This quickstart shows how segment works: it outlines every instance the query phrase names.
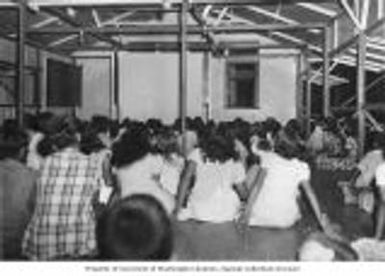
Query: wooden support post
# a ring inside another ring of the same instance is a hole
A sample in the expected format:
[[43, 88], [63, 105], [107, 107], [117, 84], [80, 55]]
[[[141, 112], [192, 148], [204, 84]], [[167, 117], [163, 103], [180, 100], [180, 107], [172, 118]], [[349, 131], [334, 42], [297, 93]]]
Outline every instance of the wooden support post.
[[41, 56], [41, 51], [40, 49], [36, 49], [36, 53], [37, 69], [38, 69], [35, 73], [35, 96], [34, 103], [38, 104], [37, 105], [37, 113], [40, 113], [42, 106], [42, 100], [41, 89], [42, 85], [41, 80], [42, 69]]
[[17, 23], [18, 28], [17, 35], [16, 60], [17, 72], [16, 76], [15, 89], [16, 93], [15, 94], [16, 118], [19, 126], [22, 127], [23, 125], [24, 104], [25, 80], [24, 72], [25, 52], [25, 25], [26, 7], [24, 1], [20, 1], [18, 11], [18, 25]]
[[187, 21], [188, 5], [188, 0], [183, 0], [180, 11], [179, 16], [179, 25], [180, 29], [179, 38], [180, 43], [179, 66], [179, 110], [181, 122], [182, 146], [183, 154], [187, 156], [187, 146], [186, 127], [187, 105], [187, 57]]
[[333, 32], [333, 49], [336, 49], [338, 47], [339, 43], [339, 25], [338, 18], [337, 18], [333, 20], [333, 26], [332, 24]]
[[211, 91], [210, 78], [210, 58], [211, 52], [207, 51], [203, 53], [203, 62], [202, 69], [203, 85], [202, 83], [203, 89], [203, 95], [202, 99], [203, 103], [202, 102], [203, 112], [203, 117], [206, 122], [207, 122], [211, 119], [210, 116], [210, 111], [211, 107], [210, 100]]
[[119, 85], [120, 80], [119, 75], [120, 74], [119, 69], [119, 54], [117, 50], [116, 49], [113, 53], [113, 67], [114, 65], [113, 74], [113, 80], [114, 94], [113, 96], [114, 100], [113, 104], [115, 105], [116, 111], [116, 118], [120, 121], [121, 116], [120, 111], [120, 97], [119, 93], [120, 89], [119, 90], [120, 84]]
[[383, 0], [377, 0], [377, 18], [378, 20], [382, 18], [384, 15], [384, 8], [385, 4]]
[[330, 28], [325, 26], [324, 31], [324, 35], [323, 56], [323, 114], [326, 118], [326, 116], [330, 116], [330, 93], [329, 74], [330, 61], [329, 54], [331, 41], [330, 32]]
[[359, 156], [362, 156], [364, 152], [365, 140], [365, 116], [364, 112], [365, 100], [365, 70], [366, 48], [366, 37], [364, 33], [360, 31], [357, 47], [357, 103], [358, 125], [359, 150]]
[[311, 127], [312, 103], [312, 99], [311, 80], [310, 82], [311, 74], [311, 68], [308, 58], [309, 60], [309, 50], [306, 50], [304, 59], [305, 57], [306, 77], [306, 130], [307, 138], [311, 133]]
[[302, 55], [298, 54], [297, 62], [296, 67], [297, 74], [296, 87], [296, 116], [299, 121], [300, 121], [302, 126], [304, 125], [304, 91], [302, 73]]

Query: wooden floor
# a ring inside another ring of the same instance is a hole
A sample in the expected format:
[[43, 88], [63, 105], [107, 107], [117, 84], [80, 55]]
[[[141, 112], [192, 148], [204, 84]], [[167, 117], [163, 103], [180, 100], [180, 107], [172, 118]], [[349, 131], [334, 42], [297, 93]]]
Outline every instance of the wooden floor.
[[[244, 230], [240, 229], [232, 222], [217, 224], [190, 221], [188, 222], [175, 222], [175, 254], [178, 260], [189, 261], [235, 261], [239, 260], [248, 261], [292, 261], [296, 260], [297, 251], [302, 242], [310, 232], [318, 230], [313, 216], [309, 210], [306, 201], [302, 201], [300, 205], [303, 210], [303, 219], [293, 228], [284, 230], [270, 229], [255, 227], [249, 227]], [[371, 217], [364, 212], [359, 210], [355, 207], [344, 206], [342, 200], [342, 195], [336, 186], [335, 180], [336, 176], [327, 172], [316, 172], [312, 174], [314, 180], [312, 184], [320, 201], [322, 210], [328, 213], [330, 218], [341, 227], [343, 233], [351, 240], [361, 236], [369, 236], [373, 235], [373, 226]]]

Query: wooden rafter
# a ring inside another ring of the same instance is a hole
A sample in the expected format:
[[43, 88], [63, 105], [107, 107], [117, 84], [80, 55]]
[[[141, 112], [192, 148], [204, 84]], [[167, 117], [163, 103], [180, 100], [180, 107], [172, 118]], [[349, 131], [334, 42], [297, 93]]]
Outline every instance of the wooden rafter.
[[50, 47], [50, 48], [58, 46], [73, 40], [79, 37], [79, 35], [75, 34], [71, 35], [70, 35], [63, 38], [61, 38], [50, 43], [48, 47]]
[[348, 0], [339, 0], [339, 2], [346, 13], [355, 26], [358, 30], [362, 30], [363, 28], [363, 27], [357, 15], [357, 13], [355, 13], [349, 5], [347, 1]]
[[132, 15], [137, 11], [133, 10], [129, 10], [131, 11], [124, 12], [117, 15], [101, 23], [101, 26], [115, 25], [119, 25], [118, 23], [119, 21], [128, 17]]
[[318, 13], [332, 18], [337, 16], [338, 14], [336, 11], [328, 9], [316, 4], [308, 3], [298, 3], [297, 5], [304, 8]]
[[[131, 1], [123, 0], [29, 0], [30, 5], [35, 6], [47, 7], [70, 6], [118, 6], [141, 5], [162, 5], [164, 1], [162, 0], [129, 0]], [[282, 0], [190, 0], [190, 4], [205, 5], [269, 5], [274, 5], [278, 4], [282, 2]], [[315, 3], [326, 2], [332, 2], [335, 0], [285, 0], [285, 4], [293, 4], [301, 2]], [[180, 5], [184, 0], [169, 0], [170, 5], [176, 4]]]
[[[355, 44], [356, 44], [357, 41], [359, 36], [358, 37], [358, 34], [352, 37], [344, 42], [344, 43], [340, 45], [336, 48], [332, 50], [329, 54], [332, 58], [333, 57], [341, 53]], [[367, 28], [363, 31], [366, 36], [370, 36], [370, 32], [371, 33], [375, 30], [385, 25], [385, 16], [377, 21], [372, 25]]]
[[362, 6], [362, 10], [360, 18], [360, 21], [362, 29], [366, 29], [367, 27], [369, 11], [370, 6], [370, 2], [374, 2], [373, 1], [367, 0], [361, 0], [363, 1]]
[[[48, 8], [43, 10], [45, 12], [60, 19], [62, 21], [74, 27], [80, 28], [81, 29], [87, 26], [79, 22], [75, 19], [60, 11], [55, 9]], [[109, 37], [102, 34], [91, 34], [92, 36], [101, 41], [107, 42], [113, 46], [118, 48], [123, 46], [121, 43]]]
[[[65, 34], [78, 33], [83, 30], [84, 33], [103, 34], [113, 35], [124, 34], [138, 35], [157, 34], [174, 34], [178, 32], [178, 26], [176, 25], [147, 24], [142, 26], [133, 25], [129, 26], [127, 25], [117, 28], [112, 26], [99, 28], [91, 27], [68, 27], [52, 28], [32, 29], [28, 30], [28, 34], [42, 34], [40, 35], [49, 34]], [[278, 31], [303, 30], [310, 28], [323, 28], [324, 24], [312, 23], [311, 24], [295, 25], [278, 24], [252, 25], [222, 26], [207, 26], [207, 31], [215, 33], [251, 33], [255, 32]], [[193, 34], [201, 34], [201, 27], [197, 25], [188, 25], [187, 28], [188, 33]]]
[[49, 25], [58, 21], [59, 21], [58, 18], [54, 17], [51, 17], [51, 16], [43, 20], [32, 25], [31, 28], [41, 28]]

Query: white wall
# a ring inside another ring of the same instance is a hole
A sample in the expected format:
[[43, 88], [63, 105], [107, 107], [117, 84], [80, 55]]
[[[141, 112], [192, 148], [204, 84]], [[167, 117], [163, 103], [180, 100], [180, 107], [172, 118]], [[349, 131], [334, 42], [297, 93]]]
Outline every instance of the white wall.
[[[178, 94], [179, 88], [178, 55], [174, 53], [125, 53], [120, 53], [120, 81], [119, 85], [120, 93], [120, 110], [121, 118], [127, 117], [143, 120], [153, 117], [160, 118], [168, 123], [173, 121], [178, 115]], [[282, 50], [262, 50], [260, 58], [260, 109], [225, 109], [225, 60], [221, 58], [211, 58], [210, 81], [211, 99], [211, 117], [216, 120], [231, 120], [237, 117], [241, 117], [250, 121], [262, 120], [269, 116], [273, 116], [284, 122], [296, 116], [297, 66], [298, 53], [294, 51]], [[203, 116], [203, 53], [189, 53], [188, 58], [188, 116]]]
[[112, 65], [111, 56], [99, 56], [101, 57], [92, 56], [90, 57], [77, 58], [77, 64], [82, 66], [82, 107], [77, 109], [77, 115], [83, 119], [90, 119], [94, 114], [103, 115], [108, 117], [112, 116], [112, 98], [113, 88], [111, 83], [112, 81]]
[[298, 54], [295, 52], [289, 52], [286, 50], [261, 50], [259, 62], [260, 63], [259, 78], [260, 104], [258, 109], [226, 109], [225, 106], [226, 76], [225, 67], [225, 58], [213, 59], [211, 75], [212, 83], [212, 90], [211, 99], [212, 117], [216, 120], [232, 120], [237, 117], [252, 121], [258, 121], [266, 119], [266, 117], [273, 116], [282, 122], [285, 122], [290, 119], [296, 117], [296, 102], [297, 80], [297, 62]]
[[[145, 120], [152, 117], [161, 118], [164, 122], [169, 123], [173, 122], [178, 117], [179, 111], [178, 103], [179, 79], [179, 66], [177, 53], [129, 53], [125, 52], [120, 54], [119, 60], [120, 76], [119, 91], [120, 89], [120, 110], [121, 118], [128, 117], [135, 119]], [[188, 116], [201, 116], [202, 115], [202, 54], [190, 53], [188, 56]]]

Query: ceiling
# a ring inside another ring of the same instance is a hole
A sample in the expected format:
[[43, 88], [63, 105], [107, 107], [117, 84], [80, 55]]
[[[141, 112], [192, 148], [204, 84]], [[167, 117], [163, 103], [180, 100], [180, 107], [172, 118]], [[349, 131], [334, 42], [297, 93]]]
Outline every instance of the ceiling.
[[[385, 70], [385, 0], [337, 0], [312, 1], [276, 0], [190, 0], [187, 22], [189, 35], [190, 50], [212, 49], [228, 41], [234, 41], [252, 44], [258, 43], [275, 47], [307, 47], [311, 52], [311, 62], [318, 63], [322, 57], [325, 36], [323, 30], [323, 26], [330, 25], [329, 42], [329, 51], [332, 61], [349, 65], [355, 65], [356, 54], [355, 43], [346, 43], [355, 39], [357, 27], [354, 20], [359, 20], [360, 28], [371, 30], [365, 33], [368, 37], [366, 64], [366, 69], [378, 72]], [[93, 50], [173, 50], [178, 49], [178, 19], [181, 0], [134, 0], [130, 1], [112, 0], [23, 0], [27, 4], [26, 23], [26, 39], [29, 44], [51, 51], [68, 55], [76, 51]], [[17, 36], [17, 1], [0, 1], [0, 36], [14, 40]], [[340, 52], [345, 44], [350, 46]], [[354, 2], [359, 2], [361, 6], [355, 6]]]

